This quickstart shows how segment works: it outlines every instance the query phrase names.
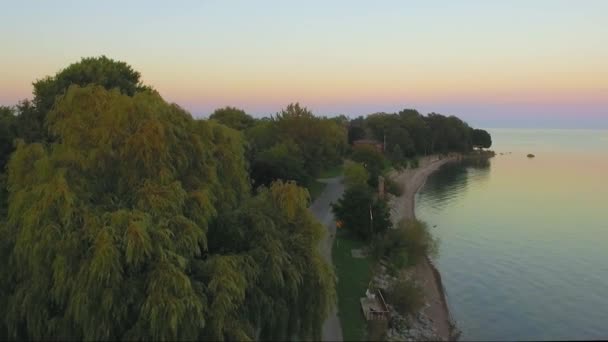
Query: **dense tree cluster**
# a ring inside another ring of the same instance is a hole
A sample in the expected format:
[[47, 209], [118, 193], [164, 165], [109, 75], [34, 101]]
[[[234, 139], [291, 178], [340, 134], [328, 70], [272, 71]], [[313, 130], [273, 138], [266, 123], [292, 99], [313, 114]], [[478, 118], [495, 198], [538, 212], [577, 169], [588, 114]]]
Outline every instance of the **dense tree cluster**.
[[[322, 323], [335, 302], [335, 279], [332, 271], [319, 254], [318, 245], [324, 231], [308, 210], [309, 192], [293, 183], [277, 181], [252, 193], [246, 158], [247, 144], [241, 133], [220, 123], [226, 116], [218, 115], [217, 120], [197, 120], [176, 105], [166, 103], [155, 91], [140, 84], [139, 75], [126, 64], [103, 58], [84, 59], [35, 87], [35, 100], [0, 110], [0, 132], [4, 133], [0, 142], [3, 163], [9, 158], [4, 190], [8, 190], [7, 212], [0, 215], [0, 260], [0, 339], [24, 340], [152, 340], [233, 340], [301, 338], [320, 339]], [[31, 122], [35, 134], [17, 129], [19, 122]]]
[[267, 185], [278, 179], [295, 181], [301, 185], [307, 185], [323, 170], [340, 163], [347, 148], [347, 142], [346, 119], [316, 117], [306, 108], [296, 103], [290, 105], [272, 117], [254, 120], [243, 112], [232, 108], [216, 111], [211, 117], [217, 119], [243, 131], [248, 143], [251, 177], [255, 185]]
[[487, 148], [491, 147], [492, 143], [492, 140], [490, 135], [487, 131], [480, 129], [473, 129], [471, 133], [472, 140], [472, 144], [474, 147], [483, 148]]
[[405, 159], [427, 154], [454, 152], [469, 152], [473, 146], [489, 148], [491, 144], [490, 136], [485, 130], [473, 129], [466, 123], [454, 116], [446, 116], [435, 113], [431, 113], [425, 116], [412, 109], [405, 109], [399, 112], [391, 114], [385, 113], [377, 113], [351, 120], [348, 129], [348, 139], [350, 143], [360, 139], [373, 139], [384, 144], [385, 154], [397, 165], [404, 164]]

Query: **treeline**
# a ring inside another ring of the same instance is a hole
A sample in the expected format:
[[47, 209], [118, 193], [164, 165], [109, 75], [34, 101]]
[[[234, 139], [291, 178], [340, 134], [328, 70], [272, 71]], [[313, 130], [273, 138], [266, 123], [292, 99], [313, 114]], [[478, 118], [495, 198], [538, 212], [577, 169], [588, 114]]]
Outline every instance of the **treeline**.
[[472, 128], [465, 122], [454, 116], [446, 116], [436, 113], [431, 113], [425, 116], [413, 109], [406, 109], [396, 113], [380, 113], [372, 114], [366, 117], [358, 117], [350, 122], [348, 134], [349, 144], [361, 139], [373, 139], [385, 144], [384, 148], [387, 155], [397, 158], [412, 158], [416, 156], [453, 152], [469, 152], [473, 147], [486, 148], [491, 147], [491, 137], [486, 131]]
[[[252, 191], [245, 153], [253, 153], [241, 133], [213, 120], [197, 120], [176, 105], [167, 103], [152, 88], [141, 85], [138, 74], [127, 65], [103, 57], [86, 59], [34, 84], [34, 99], [13, 108], [3, 108], [1, 117], [3, 185], [0, 250], [0, 340], [185, 340], [320, 339], [323, 321], [335, 303], [335, 276], [317, 251], [324, 229], [308, 211], [309, 193], [292, 182], [275, 181]], [[292, 119], [287, 115], [271, 123], [279, 126]], [[313, 150], [309, 157], [324, 156], [326, 152]], [[314, 170], [320, 166], [310, 161], [305, 170]]]
[[296, 103], [289, 106], [275, 115], [268, 118], [256, 119], [237, 108], [228, 107], [216, 110], [209, 118], [227, 126], [242, 131], [247, 142], [247, 158], [249, 162], [251, 178], [255, 185], [267, 185], [278, 179], [286, 179], [293, 180], [302, 185], [307, 185], [315, 179], [321, 171], [341, 163], [344, 155], [347, 151], [346, 128], [344, 124], [337, 119], [331, 119], [314, 116], [312, 112]]

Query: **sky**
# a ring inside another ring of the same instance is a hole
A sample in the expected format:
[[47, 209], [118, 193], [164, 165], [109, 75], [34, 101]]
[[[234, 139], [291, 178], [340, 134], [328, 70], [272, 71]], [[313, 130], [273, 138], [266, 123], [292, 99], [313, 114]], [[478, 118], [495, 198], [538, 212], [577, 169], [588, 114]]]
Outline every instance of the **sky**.
[[228, 105], [240, 107], [255, 116], [271, 115], [292, 102], [299, 102], [319, 115], [346, 115], [351, 117], [378, 112], [394, 112], [404, 108], [414, 108], [423, 113], [434, 112], [459, 116], [476, 127], [608, 128], [608, 1], [304, 1], [53, 1], [0, 1], [0, 105], [12, 105], [21, 99], [32, 97], [32, 81], [53, 74], [84, 57], [105, 55], [128, 63], [142, 74], [144, 83], [151, 85], [168, 101], [177, 103], [196, 116], [205, 117], [216, 108]]

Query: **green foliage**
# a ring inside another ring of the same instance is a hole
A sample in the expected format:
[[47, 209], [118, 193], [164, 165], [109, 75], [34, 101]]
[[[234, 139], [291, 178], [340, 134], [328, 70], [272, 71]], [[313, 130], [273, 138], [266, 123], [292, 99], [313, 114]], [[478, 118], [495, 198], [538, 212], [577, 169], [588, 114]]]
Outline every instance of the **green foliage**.
[[394, 274], [401, 269], [409, 264], [409, 252], [407, 248], [408, 244], [407, 239], [407, 233], [401, 227], [396, 229], [389, 229], [385, 234], [378, 236], [373, 240], [371, 253], [375, 259], [379, 261], [383, 259], [388, 261], [388, 271]]
[[307, 184], [319, 175], [321, 171], [331, 166], [339, 164], [346, 149], [346, 130], [343, 124], [337, 120], [316, 117], [306, 108], [296, 103], [290, 105], [270, 120], [259, 120], [244, 132], [251, 147], [250, 159], [251, 165], [251, 175], [256, 185], [267, 185], [276, 179], [295, 180], [300, 184]]
[[[467, 152], [472, 149], [473, 131], [466, 123], [456, 117], [432, 113], [424, 116], [414, 109], [405, 109], [396, 114], [383, 113], [370, 114], [365, 118], [361, 117], [351, 121], [349, 127], [349, 143], [365, 137], [372, 138], [385, 144], [385, 150], [392, 162], [399, 161], [394, 165], [399, 167], [401, 158], [412, 158], [418, 155], [426, 155], [436, 153], [459, 152]], [[487, 145], [487, 135], [482, 138], [483, 144]]]
[[365, 119], [363, 117], [359, 117], [359, 118], [352, 120], [349, 125], [347, 134], [348, 138], [348, 143], [351, 144], [355, 141], [357, 140], [364, 139], [366, 135], [365, 129], [364, 127], [365, 123]]
[[293, 140], [302, 153], [302, 157], [305, 171], [313, 177], [329, 165], [334, 165], [340, 162], [346, 146], [346, 129], [335, 121], [328, 119], [315, 117], [307, 108], [301, 106], [297, 103], [290, 105], [275, 116], [274, 120], [278, 130], [281, 140]]
[[309, 180], [309, 175], [305, 172], [303, 157], [298, 145], [291, 141], [287, 141], [283, 143], [279, 143], [268, 149], [261, 151], [256, 157], [252, 164], [252, 178], [256, 179], [256, 184], [269, 184], [278, 179], [289, 180], [293, 180], [300, 184], [306, 184]]
[[424, 304], [424, 293], [422, 289], [411, 280], [402, 275], [401, 275], [390, 287], [387, 293], [387, 299], [395, 308], [400, 314], [405, 315], [414, 313], [419, 311]]
[[344, 168], [344, 183], [348, 188], [358, 186], [364, 186], [368, 184], [369, 178], [369, 173], [361, 163], [347, 161]]
[[487, 131], [480, 129], [472, 129], [471, 134], [472, 145], [475, 147], [482, 148], [487, 148], [491, 147], [492, 143], [492, 140], [490, 135]]
[[385, 200], [381, 200], [375, 197], [372, 190], [366, 185], [358, 185], [348, 188], [341, 199], [336, 203], [331, 205], [337, 220], [342, 221], [345, 227], [355, 235], [365, 240], [369, 240], [375, 235], [383, 232], [391, 227], [390, 215], [390, 211]]
[[72, 64], [59, 72], [55, 76], [43, 78], [34, 83], [34, 102], [37, 109], [45, 113], [50, 111], [57, 97], [65, 93], [71, 85], [85, 86], [91, 84], [99, 85], [109, 90], [116, 88], [123, 94], [133, 96], [136, 92], [144, 90], [149, 88], [143, 86], [140, 80], [140, 73], [134, 70], [126, 63], [113, 60], [105, 56], [97, 57], [82, 58], [80, 62]]
[[429, 231], [426, 223], [418, 220], [407, 220], [399, 223], [398, 231], [400, 231], [399, 236], [400, 241], [399, 243], [403, 245], [407, 251], [408, 255], [408, 260], [411, 265], [418, 263], [421, 259], [427, 256], [432, 257], [436, 256], [438, 251], [438, 242], [433, 237]]
[[399, 145], [394, 145], [388, 156], [392, 164], [395, 169], [402, 169], [407, 167], [407, 160], [404, 156], [404, 154]]
[[250, 115], [246, 114], [243, 110], [233, 107], [228, 107], [217, 109], [210, 115], [210, 119], [213, 119], [229, 127], [240, 131], [244, 130], [253, 126], [255, 121]]
[[15, 113], [13, 108], [4, 106], [0, 106], [0, 174], [4, 173], [6, 165], [10, 156], [13, 150], [13, 141], [15, 138], [16, 125], [15, 121], [16, 121]]
[[385, 183], [385, 188], [386, 192], [393, 195], [398, 197], [402, 195], [403, 191], [402, 187], [396, 182], [387, 176], [384, 181]]
[[369, 184], [374, 187], [378, 185], [378, 178], [382, 173], [385, 163], [385, 159], [382, 153], [378, 152], [373, 146], [365, 145], [361, 145], [353, 148], [353, 151], [351, 155], [351, 159], [356, 162], [363, 164], [363, 165], [369, 173]]
[[448, 117], [435, 113], [431, 113], [424, 117], [431, 131], [431, 150], [434, 153], [446, 153], [451, 151], [462, 152], [469, 151], [472, 147], [470, 133], [471, 135], [470, 128], [465, 122], [454, 116], [448, 116]]
[[[335, 277], [329, 265], [324, 262], [318, 251], [318, 245], [324, 232], [323, 228], [312, 216], [307, 207], [309, 199], [308, 192], [292, 183], [284, 183], [279, 181], [272, 184], [270, 188], [260, 187], [258, 195], [227, 216], [218, 221], [218, 225], [210, 230], [209, 252], [224, 255], [246, 255], [251, 258], [253, 267], [249, 282], [254, 284], [239, 293], [252, 298], [248, 302], [241, 296], [235, 305], [243, 305], [243, 312], [247, 313], [249, 319], [261, 328], [261, 340], [286, 340], [296, 335], [302, 338], [320, 339], [322, 323], [335, 302]], [[239, 268], [234, 268], [235, 272], [239, 274]]]
[[319, 338], [322, 324], [335, 300], [334, 275], [318, 253], [318, 245], [324, 230], [308, 211], [309, 193], [291, 183], [276, 183], [251, 198], [244, 157], [244, 141], [238, 132], [212, 121], [196, 120], [177, 106], [168, 104], [155, 92], [145, 91], [129, 96], [116, 89], [110, 91], [100, 86], [91, 85], [84, 87], [72, 86], [59, 99], [47, 117], [47, 126], [56, 139], [48, 145], [20, 142], [9, 164], [9, 208], [7, 224], [0, 223], [0, 257], [7, 262], [0, 272], [0, 310], [9, 339], [163, 340], [253, 340], [259, 330], [263, 337], [284, 337]]

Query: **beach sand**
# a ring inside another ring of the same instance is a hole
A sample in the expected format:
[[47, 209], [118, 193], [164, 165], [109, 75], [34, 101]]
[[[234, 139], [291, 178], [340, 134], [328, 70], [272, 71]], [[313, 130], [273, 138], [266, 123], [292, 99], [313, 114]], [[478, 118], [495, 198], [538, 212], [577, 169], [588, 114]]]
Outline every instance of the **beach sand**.
[[[395, 225], [400, 221], [404, 219], [415, 219], [415, 196], [417, 192], [424, 184], [428, 176], [444, 164], [448, 162], [456, 160], [457, 156], [439, 158], [438, 156], [431, 156], [420, 159], [419, 167], [415, 169], [407, 169], [399, 172], [394, 171], [388, 176], [402, 186], [403, 192], [400, 197], [391, 197], [389, 202], [391, 209], [391, 217]], [[414, 276], [423, 287], [428, 307], [422, 309], [422, 313], [430, 319], [437, 334], [444, 340], [453, 340], [450, 316], [442, 284], [440, 275], [428, 257], [414, 268]]]

